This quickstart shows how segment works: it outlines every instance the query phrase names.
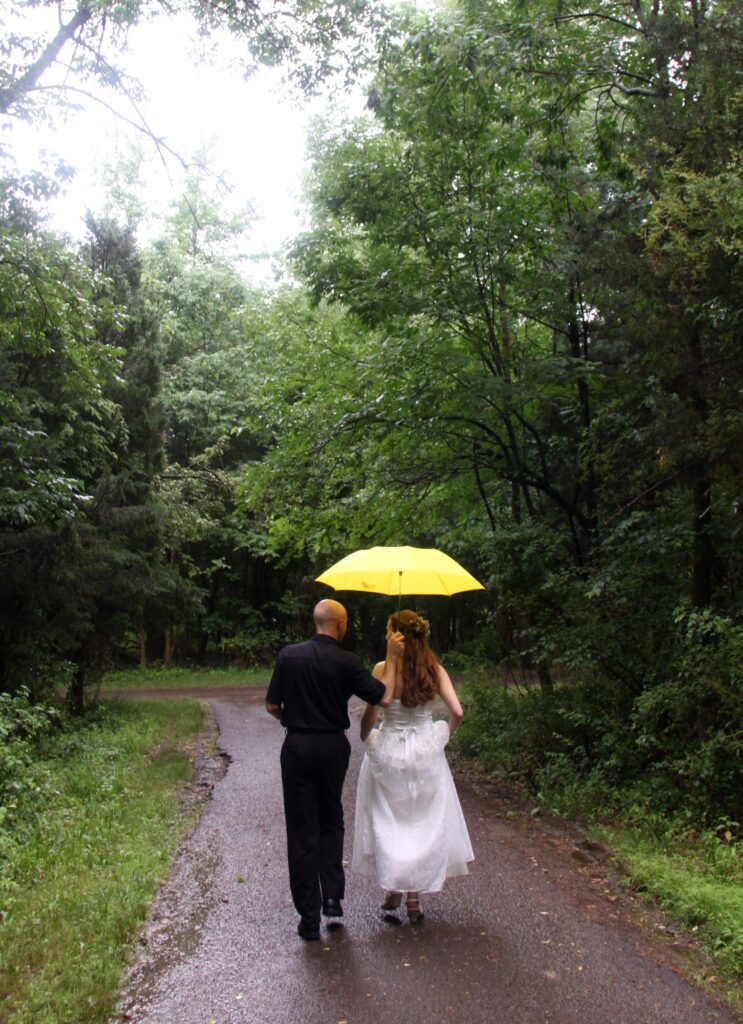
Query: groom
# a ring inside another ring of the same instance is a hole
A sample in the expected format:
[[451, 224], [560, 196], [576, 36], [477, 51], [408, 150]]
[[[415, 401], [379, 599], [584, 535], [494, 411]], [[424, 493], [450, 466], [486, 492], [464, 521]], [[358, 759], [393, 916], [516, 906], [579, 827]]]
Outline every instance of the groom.
[[351, 750], [345, 731], [350, 727], [347, 704], [353, 694], [370, 704], [388, 706], [394, 681], [395, 661], [402, 654], [404, 643], [400, 633], [389, 638], [383, 680], [375, 680], [358, 657], [340, 646], [348, 625], [347, 611], [339, 602], [325, 599], [316, 604], [313, 615], [316, 632], [310, 640], [281, 649], [266, 696], [266, 708], [287, 730], [281, 753], [281, 770], [286, 824], [290, 887], [295, 907], [301, 916], [297, 933], [307, 941], [319, 939], [320, 912], [331, 918], [341, 918], [345, 884], [343, 865], [344, 820], [341, 796]]

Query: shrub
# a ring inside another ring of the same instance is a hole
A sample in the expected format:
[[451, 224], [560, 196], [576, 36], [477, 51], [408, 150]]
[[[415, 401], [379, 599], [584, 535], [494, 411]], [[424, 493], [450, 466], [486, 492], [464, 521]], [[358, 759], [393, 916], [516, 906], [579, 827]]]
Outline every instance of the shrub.
[[29, 689], [22, 688], [13, 694], [0, 693], [0, 867], [15, 843], [16, 832], [27, 814], [29, 804], [36, 803], [44, 788], [44, 777], [35, 767], [40, 742], [61, 722], [61, 716], [55, 708], [45, 705], [32, 703]]
[[683, 809], [698, 824], [709, 825], [726, 816], [740, 822], [743, 818], [743, 628], [709, 610], [699, 611], [680, 608], [675, 617], [677, 655], [668, 678], [658, 685], [643, 692], [637, 699], [632, 720], [632, 728], [638, 748], [653, 762], [653, 771], [668, 780], [666, 798], [668, 812], [677, 813]]
[[471, 683], [461, 693], [468, 712], [457, 736], [457, 749], [477, 758], [486, 770], [521, 779], [553, 809], [570, 815], [621, 810], [630, 820], [639, 820], [648, 812], [658, 812], [679, 828], [715, 828], [720, 820], [743, 821], [743, 627], [711, 612], [682, 609], [675, 615], [675, 630], [668, 647], [676, 652], [661, 677], [657, 669], [636, 689], [615, 678], [595, 676], [545, 690], [536, 686], [520, 690], [484, 681]]

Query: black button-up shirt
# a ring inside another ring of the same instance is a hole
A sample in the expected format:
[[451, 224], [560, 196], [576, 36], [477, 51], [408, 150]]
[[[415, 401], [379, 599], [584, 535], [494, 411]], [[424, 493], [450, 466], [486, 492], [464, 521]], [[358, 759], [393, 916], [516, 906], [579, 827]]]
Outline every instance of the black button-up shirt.
[[385, 695], [385, 686], [373, 677], [357, 656], [341, 647], [332, 637], [319, 634], [307, 641], [287, 646], [279, 653], [266, 697], [267, 703], [282, 707], [281, 722], [286, 728], [321, 732], [338, 732], [349, 728], [348, 701], [353, 694], [370, 704], [378, 704]]

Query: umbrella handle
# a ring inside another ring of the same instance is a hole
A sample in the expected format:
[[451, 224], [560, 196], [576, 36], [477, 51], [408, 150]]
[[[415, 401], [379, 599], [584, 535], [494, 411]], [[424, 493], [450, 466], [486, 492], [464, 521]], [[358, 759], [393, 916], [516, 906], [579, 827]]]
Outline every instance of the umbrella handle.
[[403, 571], [399, 570], [399, 588], [398, 595], [397, 618], [397, 631], [400, 632], [400, 621], [401, 599], [402, 579], [403, 575]]

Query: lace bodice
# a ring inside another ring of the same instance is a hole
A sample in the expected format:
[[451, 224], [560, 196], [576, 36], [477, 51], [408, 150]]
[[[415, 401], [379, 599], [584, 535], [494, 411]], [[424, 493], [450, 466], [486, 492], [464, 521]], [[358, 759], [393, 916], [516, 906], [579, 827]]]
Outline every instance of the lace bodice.
[[394, 698], [389, 707], [385, 709], [382, 724], [382, 728], [386, 730], [396, 730], [427, 726], [433, 723], [432, 715], [433, 701], [410, 708], [403, 706], [399, 699]]

